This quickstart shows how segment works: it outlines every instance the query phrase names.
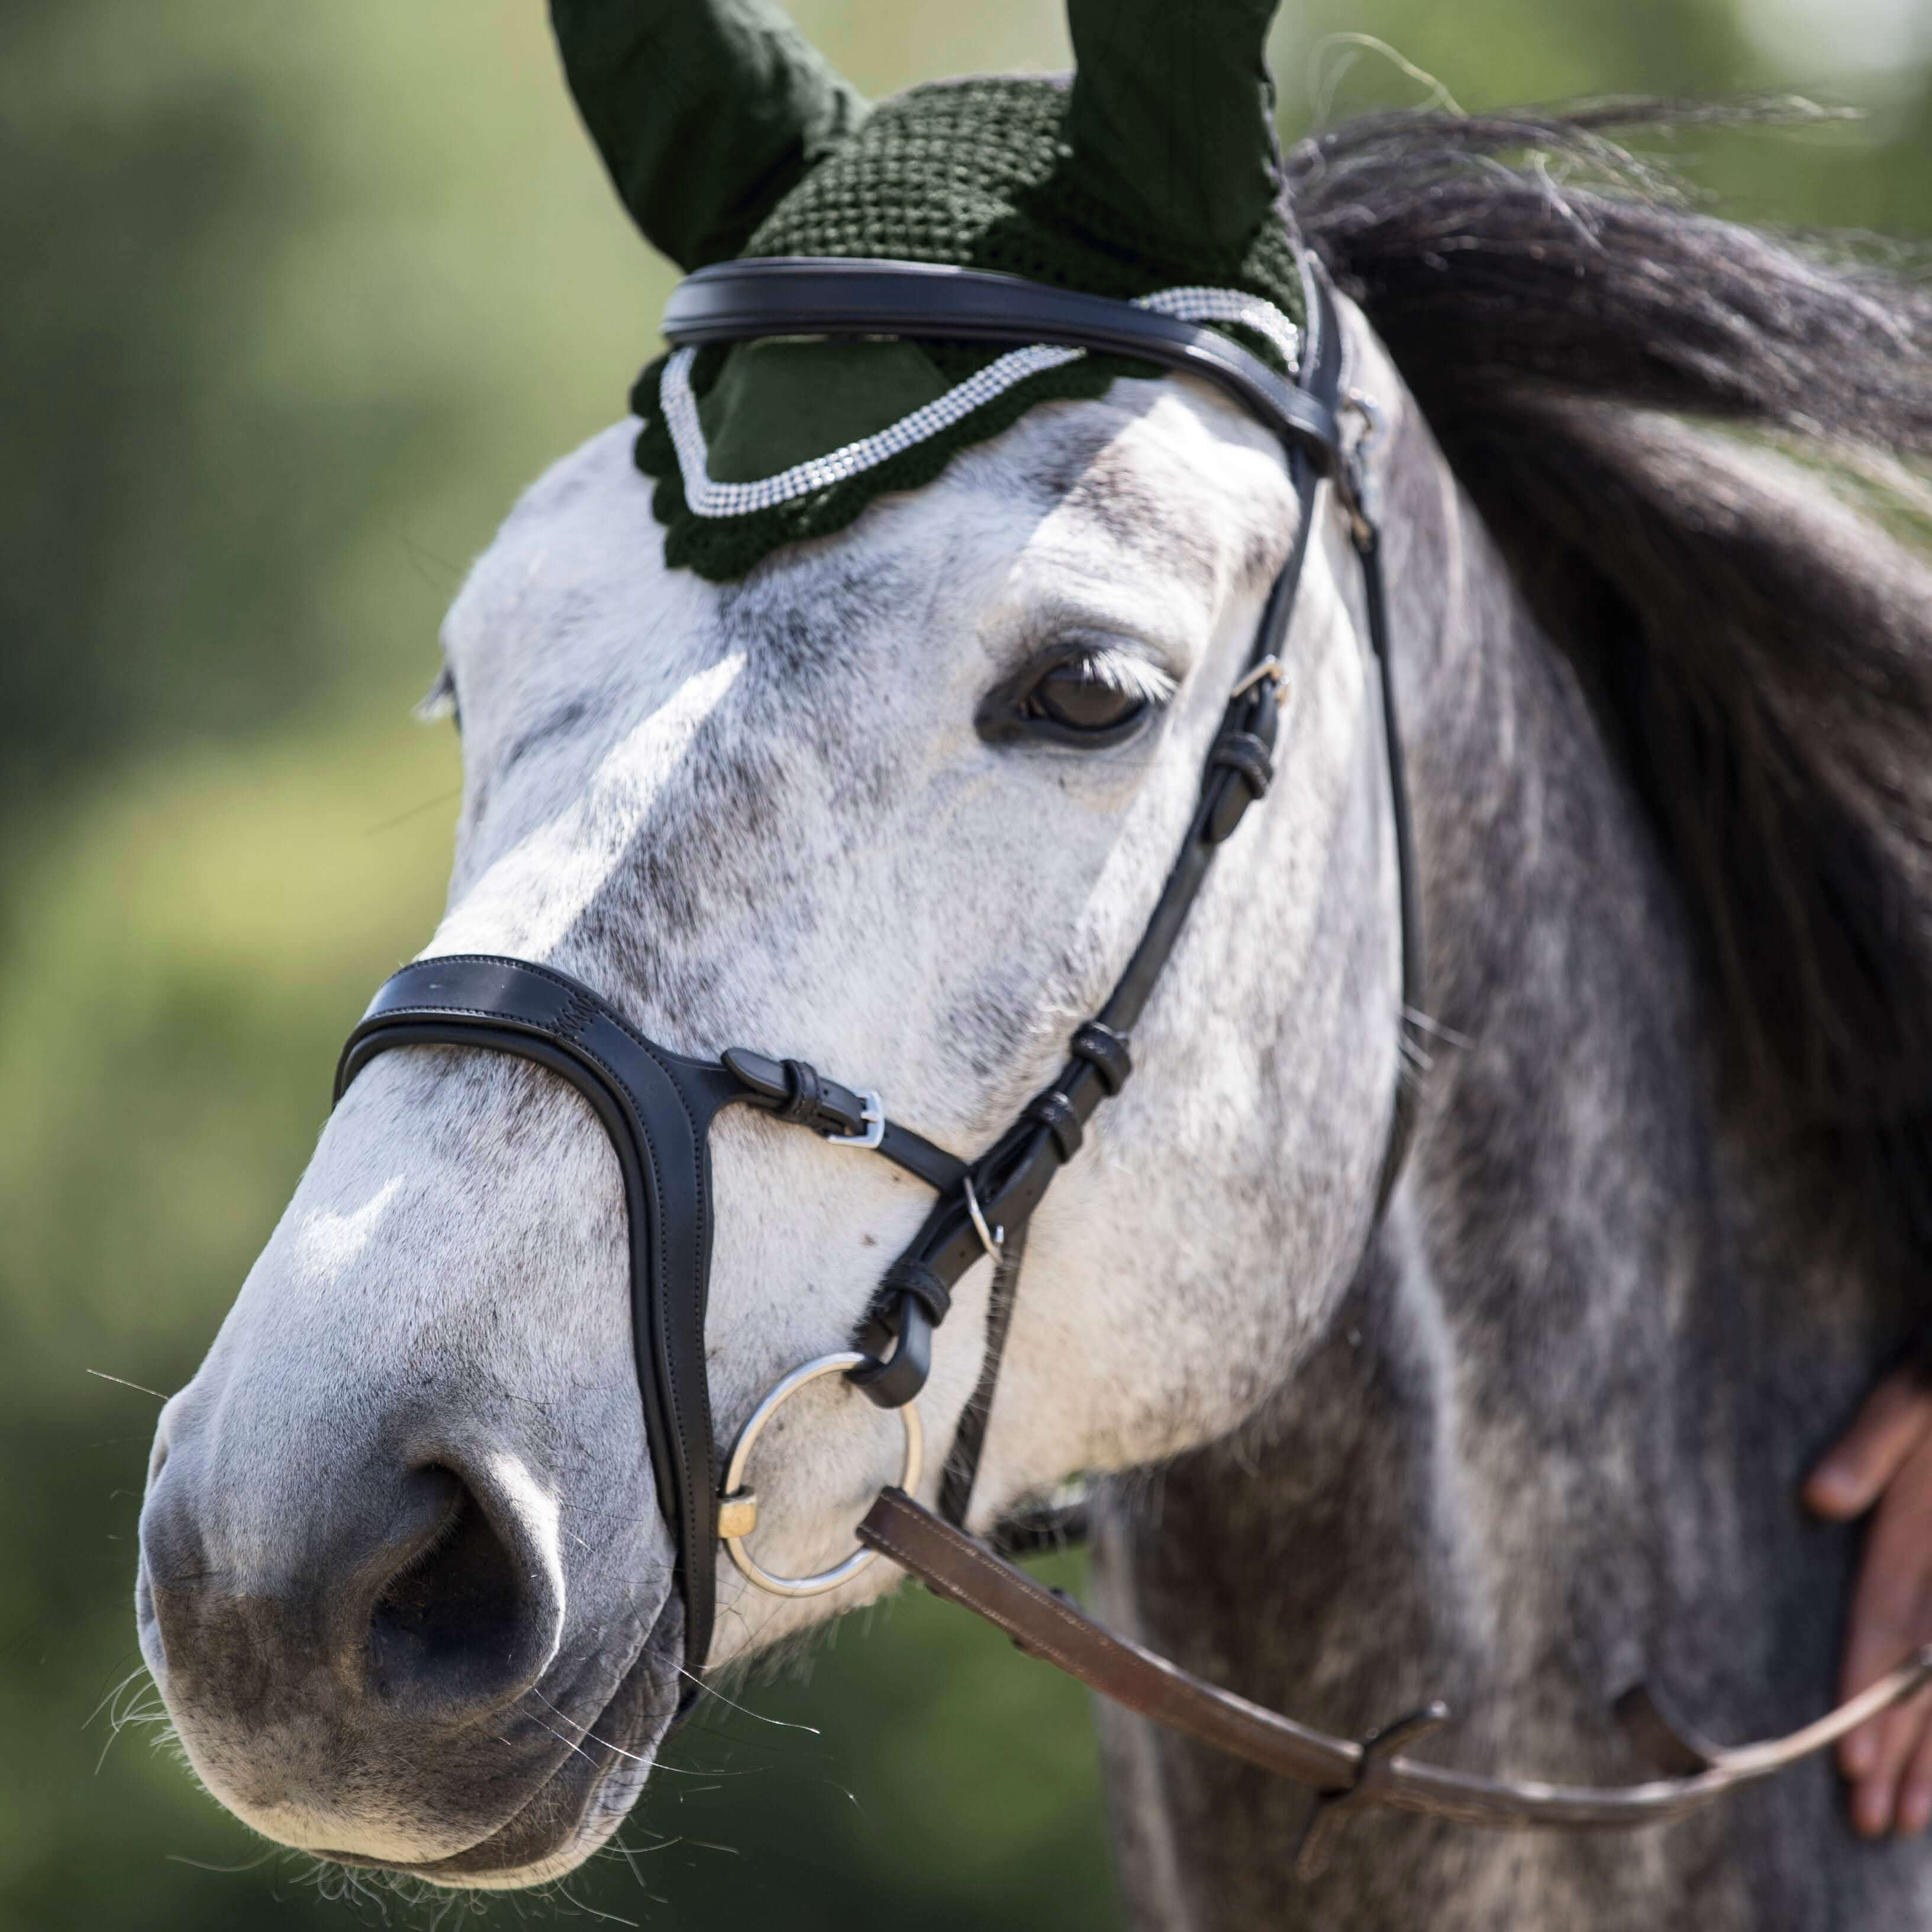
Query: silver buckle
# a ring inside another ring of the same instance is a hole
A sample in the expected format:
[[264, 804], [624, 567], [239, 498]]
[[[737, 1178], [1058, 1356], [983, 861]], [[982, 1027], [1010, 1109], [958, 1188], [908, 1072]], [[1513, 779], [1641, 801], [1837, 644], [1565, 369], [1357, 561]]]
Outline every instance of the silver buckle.
[[1286, 668], [1276, 656], [1270, 654], [1252, 668], [1237, 682], [1229, 694], [1230, 700], [1243, 696], [1266, 680], [1273, 681], [1278, 709], [1286, 707], [1289, 687]]
[[1357, 416], [1363, 424], [1363, 433], [1345, 454], [1337, 473], [1343, 508], [1349, 518], [1352, 532], [1359, 546], [1373, 540], [1379, 508], [1379, 489], [1376, 476], [1370, 466], [1369, 456], [1385, 434], [1386, 419], [1382, 408], [1366, 392], [1351, 388], [1342, 398], [1342, 407]]
[[963, 1178], [964, 1200], [970, 1220], [988, 1256], [998, 1265], [1003, 1264], [1004, 1226], [998, 1228], [990, 1228], [978, 1200], [970, 1172]]
[[834, 1134], [824, 1136], [830, 1144], [876, 1150], [882, 1143], [886, 1124], [886, 1112], [881, 1096], [877, 1090], [868, 1090], [862, 1094], [861, 1118], [868, 1124], [866, 1131], [857, 1134]]

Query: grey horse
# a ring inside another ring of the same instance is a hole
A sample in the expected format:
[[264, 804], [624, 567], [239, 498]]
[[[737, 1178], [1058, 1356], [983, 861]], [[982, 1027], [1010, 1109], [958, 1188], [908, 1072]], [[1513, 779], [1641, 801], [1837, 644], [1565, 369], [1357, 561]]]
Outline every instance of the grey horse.
[[[1281, 785], [1228, 850], [1135, 1045], [1136, 1082], [1040, 1210], [974, 1507], [982, 1528], [1075, 1470], [1094, 1472], [1095, 1594], [1106, 1616], [1202, 1676], [1334, 1730], [1357, 1733], [1437, 1695], [1460, 1715], [1430, 1750], [1470, 1768], [1608, 1783], [1638, 1774], [1610, 1706], [1643, 1679], [1721, 1738], [1788, 1730], [1829, 1703], [1853, 1542], [1798, 1509], [1799, 1477], [1922, 1313], [1932, 1039], [1932, 575], [1820, 473], [1867, 485], [1932, 440], [1917, 294], [1678, 206], [1619, 170], [1599, 116], [1510, 119], [1402, 116], [1346, 126], [1288, 155], [1282, 184], [1301, 232], [1344, 293], [1352, 382], [1370, 394], [1431, 980], [1414, 1062], [1420, 1129], [1388, 1212], [1372, 1213], [1398, 1057], [1396, 908], [1375, 695], [1343, 530], [1324, 506], [1287, 656]], [[911, 491], [719, 584], [667, 562], [625, 429], [598, 438], [536, 486], [474, 572], [445, 637], [467, 776], [450, 908], [428, 951], [514, 953], [589, 980], [651, 1035], [699, 1054], [752, 1040], [887, 1091], [896, 1117], [966, 1154], [1047, 1076], [1132, 945], [1187, 815], [1204, 747], [1294, 516], [1279, 452], [1234, 410], [1191, 383], [1122, 374], [1103, 394], [1043, 403]], [[577, 1097], [535, 1070], [442, 1047], [388, 1054], [352, 1088], [202, 1369], [164, 1413], [142, 1524], [142, 1646], [194, 1768], [224, 1804], [284, 1843], [455, 1886], [518, 1886], [567, 1871], [609, 1837], [642, 1791], [678, 1697], [679, 1606], [632, 1378], [622, 1202], [608, 1145]], [[1856, 1844], [1822, 1761], [1670, 1830], [1633, 1838], [1498, 1837], [1406, 1818], [1357, 1822], [1312, 1884], [1288, 1874], [1308, 1796], [1135, 1720], [1102, 1716], [1125, 1894], [1144, 1926], [1864, 1928], [1932, 1922], [1932, 1865], [1919, 1848]], [[719, 1127], [709, 1376], [725, 1430], [792, 1362], [840, 1346], [924, 1208], [915, 1186], [816, 1140], [746, 1118]], [[758, 1481], [774, 1564], [824, 1559], [892, 1466], [890, 1430], [848, 1390], [800, 1400]], [[716, 1669], [886, 1588], [885, 1565], [802, 1605], [722, 1582]], [[1094, 748], [976, 732], [987, 694], [1074, 663]], [[921, 1405], [929, 1433], [952, 1430], [974, 1388], [989, 1270], [964, 1282]], [[1573, 164], [1568, 182], [1490, 158], [1526, 148]]]

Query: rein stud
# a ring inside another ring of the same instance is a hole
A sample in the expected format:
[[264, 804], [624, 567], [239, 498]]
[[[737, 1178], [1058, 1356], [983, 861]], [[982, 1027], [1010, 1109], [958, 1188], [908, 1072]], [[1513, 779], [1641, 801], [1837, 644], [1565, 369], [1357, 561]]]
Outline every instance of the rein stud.
[[1342, 1790], [1319, 1792], [1294, 1854], [1293, 1868], [1297, 1877], [1306, 1882], [1320, 1876], [1327, 1868], [1336, 1836], [1348, 1813], [1372, 1802], [1378, 1786], [1388, 1782], [1388, 1767], [1396, 1754], [1406, 1746], [1434, 1733], [1450, 1721], [1450, 1707], [1441, 1700], [1434, 1700], [1422, 1707], [1366, 1734], [1360, 1742], [1360, 1756], [1353, 1783]]

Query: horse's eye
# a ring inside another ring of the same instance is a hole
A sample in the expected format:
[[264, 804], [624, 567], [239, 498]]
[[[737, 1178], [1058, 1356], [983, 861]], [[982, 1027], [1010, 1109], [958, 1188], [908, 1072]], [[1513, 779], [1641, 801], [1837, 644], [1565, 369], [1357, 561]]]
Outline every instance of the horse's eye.
[[1057, 665], [1035, 685], [1025, 704], [1028, 714], [1079, 734], [1116, 734], [1139, 720], [1148, 708], [1146, 698], [1139, 694], [1124, 690], [1096, 676], [1091, 665], [1077, 660]]
[[990, 694], [981, 706], [976, 723], [982, 736], [993, 742], [1031, 740], [1091, 751], [1124, 742], [1137, 734], [1167, 694], [1172, 680], [1117, 647], [1078, 650], [1052, 662], [1043, 670], [1031, 667]]

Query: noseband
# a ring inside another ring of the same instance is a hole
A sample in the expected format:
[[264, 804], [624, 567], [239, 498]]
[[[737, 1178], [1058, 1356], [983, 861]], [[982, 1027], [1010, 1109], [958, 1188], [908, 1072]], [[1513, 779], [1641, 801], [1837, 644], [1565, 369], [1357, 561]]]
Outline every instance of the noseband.
[[[1676, 1778], [1611, 1792], [1496, 1784], [1394, 1756], [1396, 1748], [1442, 1720], [1432, 1710], [1359, 1744], [1327, 1737], [1211, 1688], [1109, 1635], [963, 1533], [1031, 1217], [1101, 1104], [1132, 1075], [1130, 1041], [1219, 850], [1270, 784], [1284, 674], [1280, 655], [1307, 552], [1320, 482], [1333, 483], [1361, 566], [1370, 644], [1378, 664], [1401, 919], [1402, 1028], [1424, 1010], [1422, 961], [1409, 819], [1388, 647], [1386, 602], [1361, 443], [1345, 454], [1338, 422], [1352, 406], [1375, 431], [1373, 406], [1342, 392], [1341, 335], [1326, 278], [1304, 259], [1306, 331], [1292, 383], [1227, 334], [1147, 308], [979, 272], [897, 262], [782, 258], [734, 261], [698, 272], [674, 292], [663, 333], [677, 347], [778, 337], [907, 338], [1071, 347], [1129, 356], [1213, 382], [1277, 435], [1300, 507], [1296, 530], [1209, 752], [1189, 830], [1138, 944], [1100, 1012], [1073, 1030], [1062, 1072], [979, 1158], [966, 1162], [890, 1118], [878, 1094], [848, 1089], [801, 1061], [734, 1048], [712, 1062], [676, 1054], [647, 1040], [594, 990], [549, 966], [488, 955], [427, 957], [386, 982], [343, 1051], [335, 1098], [376, 1055], [403, 1046], [476, 1046], [536, 1062], [574, 1087], [598, 1114], [619, 1158], [627, 1210], [635, 1364], [659, 1505], [676, 1540], [689, 1709], [712, 1646], [718, 1541], [754, 1585], [790, 1596], [834, 1589], [881, 1552], [1109, 1696], [1322, 1791], [1323, 1814], [1379, 1803], [1490, 1825], [1624, 1826], [1672, 1816], [1828, 1742], [1932, 1676], [1930, 1653], [1795, 1738], [1733, 1754], [1693, 1748], [1645, 1706], [1646, 1724], [1675, 1756]], [[886, 1270], [848, 1351], [800, 1365], [767, 1393], [739, 1436], [721, 1494], [705, 1363], [705, 1316], [712, 1228], [709, 1130], [720, 1110], [742, 1104], [891, 1161], [933, 1190], [934, 1204], [913, 1241]], [[800, 1387], [836, 1372], [904, 1419], [906, 1466], [861, 1527], [863, 1548], [832, 1569], [805, 1578], [772, 1576], [749, 1555], [757, 1501], [741, 1481], [753, 1444], [776, 1408]], [[934, 1517], [913, 1501], [923, 1446], [914, 1400], [929, 1375], [934, 1338], [960, 1279], [984, 1256], [995, 1266], [978, 1385], [954, 1432]], [[1377, 1193], [1378, 1219], [1393, 1187], [1413, 1125], [1412, 1089], [1398, 1079]]]

